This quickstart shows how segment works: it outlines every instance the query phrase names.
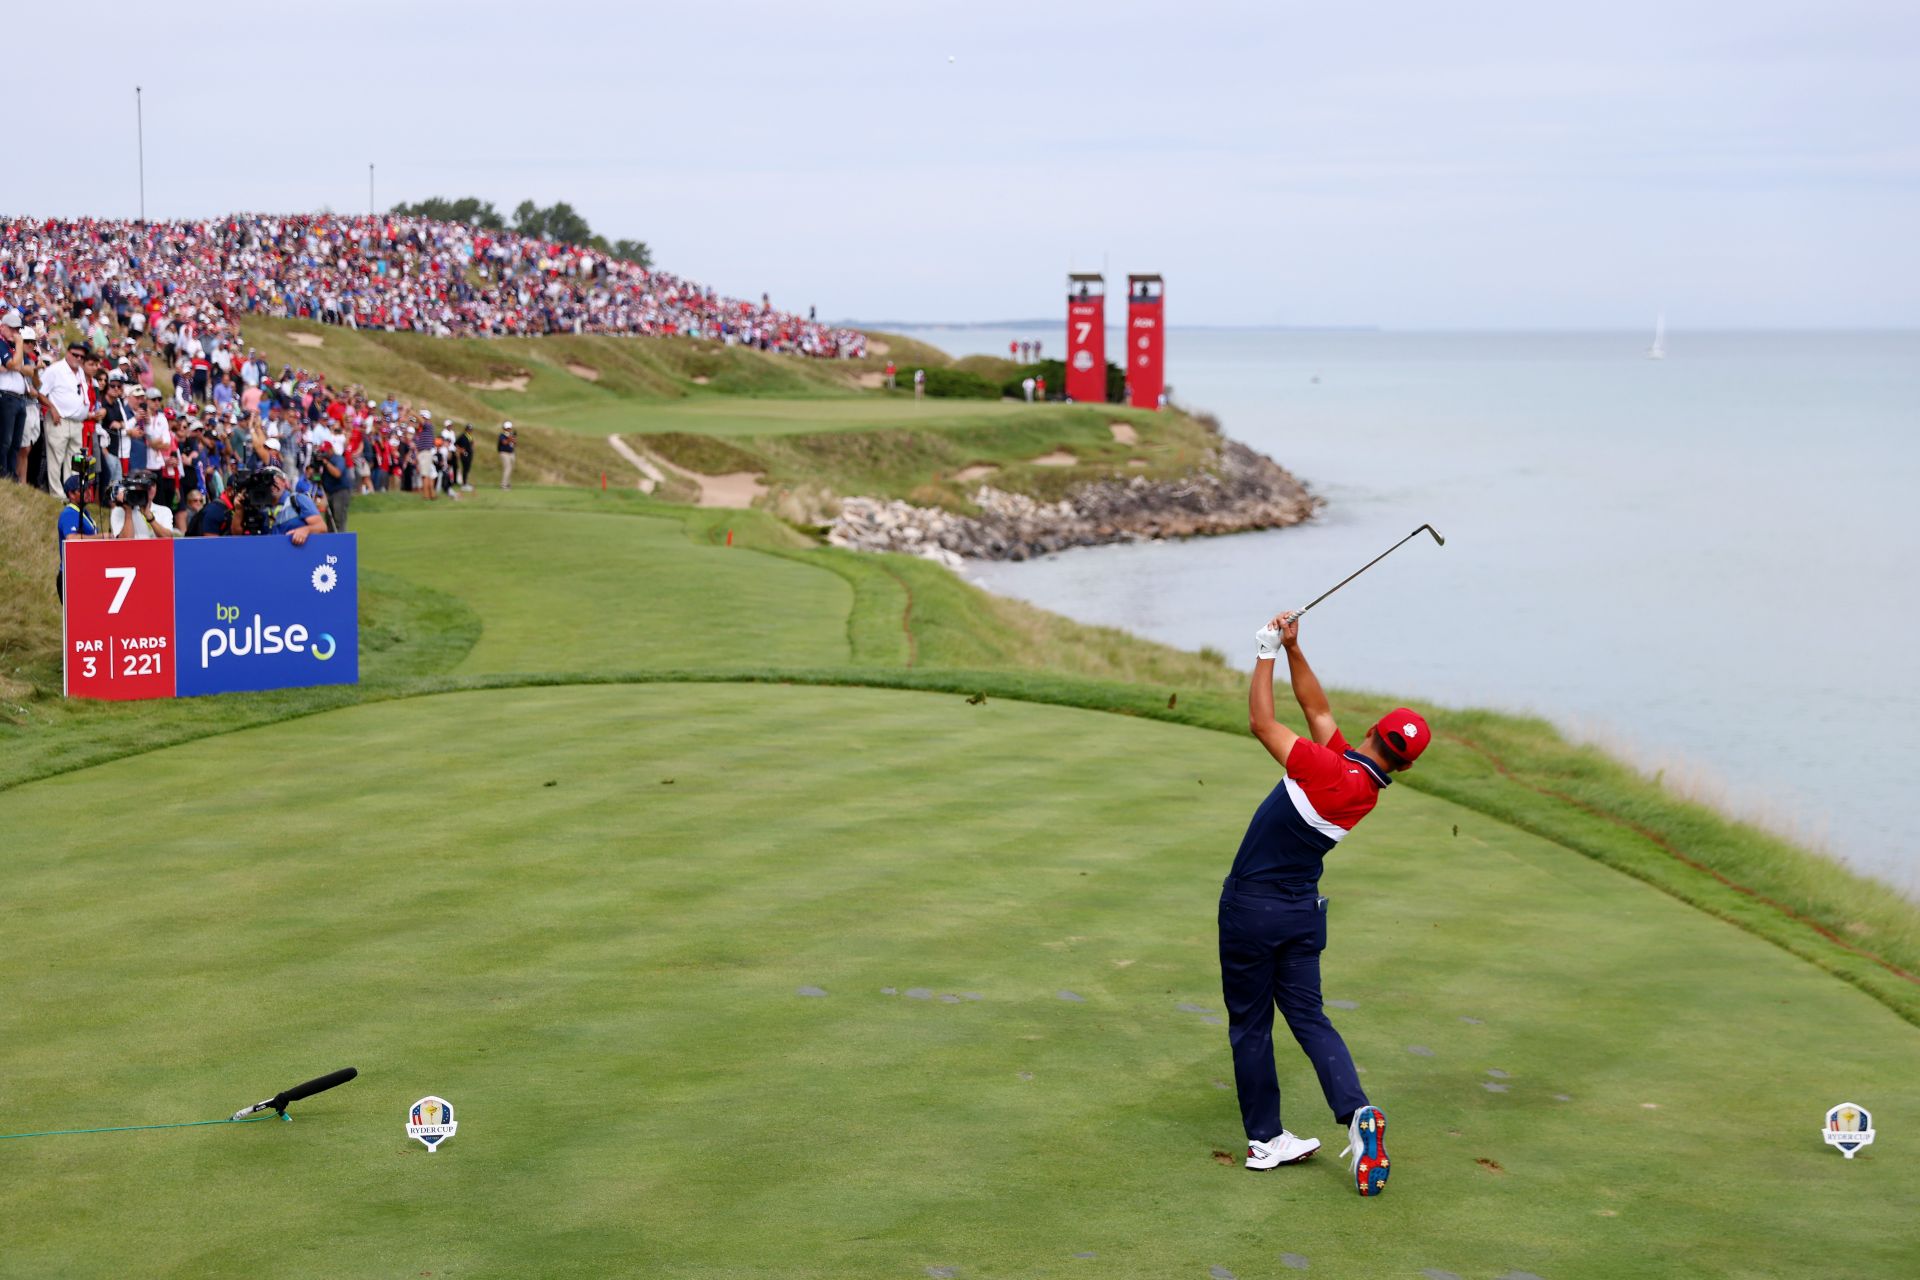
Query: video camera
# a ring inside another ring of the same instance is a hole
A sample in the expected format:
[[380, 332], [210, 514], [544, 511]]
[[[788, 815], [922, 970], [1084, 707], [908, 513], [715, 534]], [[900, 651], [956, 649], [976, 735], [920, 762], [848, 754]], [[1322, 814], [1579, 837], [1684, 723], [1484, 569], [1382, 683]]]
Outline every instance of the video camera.
[[91, 455], [82, 453], [73, 457], [71, 464], [71, 474], [81, 480], [84, 487], [80, 492], [80, 503], [84, 505], [87, 491], [95, 485], [99, 472], [99, 462]]
[[139, 470], [128, 473], [123, 484], [115, 490], [114, 500], [116, 504], [124, 505], [131, 509], [142, 509], [148, 504], [158, 477], [156, 472], [149, 470]]
[[277, 501], [274, 471], [262, 468], [241, 473], [235, 476], [230, 486], [230, 502], [236, 499], [243, 532], [250, 535], [266, 534], [272, 529]]

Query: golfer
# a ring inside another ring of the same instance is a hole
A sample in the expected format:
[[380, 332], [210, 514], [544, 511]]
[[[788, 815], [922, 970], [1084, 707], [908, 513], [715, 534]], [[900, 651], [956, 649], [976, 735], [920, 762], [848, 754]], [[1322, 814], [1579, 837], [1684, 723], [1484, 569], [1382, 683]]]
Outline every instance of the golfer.
[[[1237, 1090], [1249, 1147], [1246, 1168], [1263, 1169], [1304, 1161], [1320, 1148], [1319, 1140], [1299, 1138], [1282, 1128], [1272, 1029], [1276, 1003], [1315, 1070], [1336, 1122], [1348, 1126], [1351, 1167], [1360, 1196], [1383, 1192], [1390, 1170], [1384, 1139], [1387, 1118], [1365, 1097], [1347, 1046], [1323, 1012], [1319, 960], [1327, 941], [1327, 899], [1317, 893], [1323, 858], [1372, 808], [1394, 772], [1407, 769], [1425, 748], [1430, 733], [1423, 717], [1408, 709], [1395, 710], [1376, 723], [1358, 749], [1350, 746], [1335, 724], [1326, 696], [1297, 643], [1298, 617], [1285, 613], [1256, 634], [1259, 648], [1249, 695], [1250, 729], [1287, 773], [1259, 807], [1241, 843], [1219, 903], [1219, 948]], [[1311, 735], [1303, 737], [1274, 718], [1274, 658], [1285, 651], [1291, 685]]]

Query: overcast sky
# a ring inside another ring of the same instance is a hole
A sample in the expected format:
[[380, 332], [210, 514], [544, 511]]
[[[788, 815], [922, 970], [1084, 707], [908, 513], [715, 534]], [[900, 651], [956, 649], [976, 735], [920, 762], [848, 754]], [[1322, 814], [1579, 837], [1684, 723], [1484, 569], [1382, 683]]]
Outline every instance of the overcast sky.
[[737, 295], [757, 294], [833, 317], [978, 320], [1056, 314], [1068, 268], [1165, 272], [1172, 323], [1378, 324], [1400, 328], [1644, 326], [1662, 309], [1674, 328], [1920, 325], [1920, 5], [1908, 0], [1614, 0], [1598, 5], [1381, 0], [1371, 4], [1094, 2], [583, 4], [227, 3], [67, 6], [34, 0], [10, 12], [8, 47], [34, 51], [8, 78], [37, 86], [0, 189], [0, 212], [135, 215], [134, 84], [144, 86], [148, 216], [199, 216], [237, 209], [365, 209], [368, 162], [376, 162], [380, 205], [432, 195], [572, 201], [602, 233], [649, 240], [660, 265]]

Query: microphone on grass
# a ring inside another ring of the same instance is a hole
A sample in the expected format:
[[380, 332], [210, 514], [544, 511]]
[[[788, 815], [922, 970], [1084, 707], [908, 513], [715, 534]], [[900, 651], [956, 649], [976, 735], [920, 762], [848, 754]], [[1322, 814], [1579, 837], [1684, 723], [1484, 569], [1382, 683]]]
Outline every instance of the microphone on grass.
[[357, 1068], [347, 1067], [298, 1084], [271, 1097], [235, 1113], [230, 1119], [237, 1121], [270, 1109], [275, 1111], [284, 1117], [288, 1105], [350, 1081], [357, 1076]]

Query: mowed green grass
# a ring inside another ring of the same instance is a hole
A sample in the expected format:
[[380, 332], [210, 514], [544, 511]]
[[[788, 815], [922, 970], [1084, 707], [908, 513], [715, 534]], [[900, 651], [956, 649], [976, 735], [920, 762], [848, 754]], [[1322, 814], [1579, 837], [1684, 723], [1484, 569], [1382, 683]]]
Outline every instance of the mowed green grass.
[[[1352, 1195], [1308, 1064], [1282, 1040], [1287, 1124], [1329, 1143], [1315, 1163], [1256, 1176], [1214, 1160], [1241, 1149], [1214, 959], [1214, 896], [1244, 822], [1276, 772], [1254, 744], [1218, 733], [1055, 707], [919, 693], [768, 686], [650, 685], [476, 691], [348, 708], [83, 770], [0, 792], [0, 941], [4, 1132], [217, 1117], [305, 1076], [352, 1063], [364, 1078], [294, 1108], [297, 1122], [17, 1140], [0, 1144], [0, 1274], [11, 1276], [905, 1276], [951, 1266], [959, 1277], [1285, 1275], [1284, 1251], [1323, 1275], [1758, 1276], [1913, 1274], [1920, 1030], [1807, 964], [1604, 867], [1463, 809], [1398, 788], [1329, 863], [1334, 922], [1325, 985], [1372, 1094], [1392, 1115], [1394, 1181], [1379, 1201]], [[1843, 1098], [1874, 1107], [1881, 1140], [1852, 1163], [1819, 1144], [1820, 1113]], [[462, 1132], [433, 1157], [401, 1133], [406, 1105], [432, 1091], [457, 1104]]]
[[[1072, 422], [1087, 411], [1084, 406], [1034, 405], [1004, 400], [914, 400], [906, 396], [869, 393], [860, 397], [796, 399], [699, 397], [677, 402], [580, 406], [550, 411], [541, 420], [567, 429], [609, 433], [657, 433], [678, 432], [727, 436], [770, 436], [834, 431], [963, 430], [1022, 422]], [[1134, 415], [1124, 410], [1106, 414], [1114, 420], [1131, 420]]]
[[[834, 665], [849, 660], [846, 622], [854, 600], [850, 586], [836, 574], [746, 548], [695, 544], [678, 518], [549, 509], [511, 510], [499, 495], [480, 495], [494, 507], [477, 517], [430, 508], [423, 499], [396, 499], [356, 525], [365, 562], [479, 605], [484, 623], [478, 642], [455, 671], [462, 674], [571, 670], [709, 667], [717, 665]], [[486, 522], [483, 544], [475, 546], [476, 518]]]

